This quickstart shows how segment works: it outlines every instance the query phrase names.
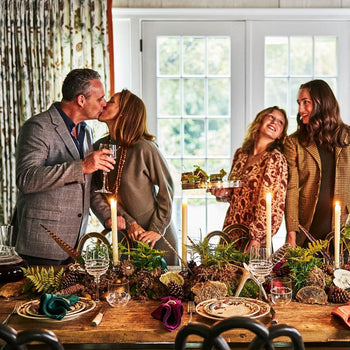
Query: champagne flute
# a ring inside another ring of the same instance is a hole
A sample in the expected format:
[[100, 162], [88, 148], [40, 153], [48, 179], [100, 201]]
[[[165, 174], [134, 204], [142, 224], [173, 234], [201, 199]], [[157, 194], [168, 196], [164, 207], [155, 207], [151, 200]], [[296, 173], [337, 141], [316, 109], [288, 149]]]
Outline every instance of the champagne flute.
[[[108, 149], [114, 152], [113, 153], [113, 154], [109, 156], [115, 159], [116, 157], [116, 151], [117, 149], [115, 144], [113, 144], [107, 143], [109, 144], [100, 143], [99, 148], [100, 149]], [[94, 192], [110, 194], [112, 193], [106, 186], [106, 184], [107, 172], [103, 171], [103, 181], [102, 188], [98, 190], [97, 190]]]
[[109, 261], [108, 246], [103, 243], [98, 244], [88, 245], [85, 252], [85, 268], [88, 273], [93, 276], [96, 284], [96, 297], [95, 301], [98, 302], [99, 300], [99, 290], [100, 276], [107, 272], [109, 265]]
[[259, 299], [262, 300], [262, 290], [264, 281], [266, 276], [270, 274], [273, 266], [271, 256], [271, 248], [263, 248], [251, 247], [250, 253], [249, 264], [248, 266], [249, 270], [257, 279], [259, 287]]

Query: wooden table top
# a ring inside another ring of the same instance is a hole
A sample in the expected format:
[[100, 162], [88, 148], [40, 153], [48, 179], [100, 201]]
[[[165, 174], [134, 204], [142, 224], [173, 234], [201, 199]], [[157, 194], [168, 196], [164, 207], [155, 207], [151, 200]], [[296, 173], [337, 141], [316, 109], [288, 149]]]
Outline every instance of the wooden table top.
[[[108, 306], [107, 310], [100, 325], [96, 327], [91, 326], [91, 322], [96, 314], [99, 307], [72, 320], [61, 322], [51, 322], [28, 319], [14, 314], [10, 320], [9, 325], [18, 331], [37, 328], [52, 330], [63, 344], [110, 344], [114, 343], [123, 344], [168, 344], [174, 342], [177, 332], [170, 332], [165, 329], [162, 323], [151, 316], [151, 312], [160, 305], [160, 301], [143, 301], [131, 300], [127, 306], [112, 308]], [[338, 305], [333, 304], [327, 305], [311, 305], [293, 302], [283, 307], [275, 307], [278, 323], [293, 326], [299, 330], [305, 343], [331, 343], [335, 342], [350, 343], [350, 329], [340, 320], [331, 315], [331, 311]], [[247, 330], [239, 329], [227, 332], [223, 335], [230, 343], [249, 343], [255, 336]], [[12, 309], [15, 304], [15, 300], [7, 301], [1, 300], [0, 305], [0, 323]], [[212, 325], [216, 322], [194, 313], [193, 321], [208, 325]], [[184, 302], [184, 313], [182, 319], [182, 325], [188, 324], [187, 302]], [[259, 320], [269, 327], [270, 314]], [[195, 337], [190, 337], [188, 341], [201, 341]], [[107, 302], [99, 302], [103, 305]]]

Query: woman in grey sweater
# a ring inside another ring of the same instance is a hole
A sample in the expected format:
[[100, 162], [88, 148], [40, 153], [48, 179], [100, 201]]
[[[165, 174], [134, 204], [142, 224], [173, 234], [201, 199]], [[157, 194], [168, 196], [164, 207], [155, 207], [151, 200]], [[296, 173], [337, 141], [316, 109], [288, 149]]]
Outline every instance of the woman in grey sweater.
[[[100, 143], [115, 143], [117, 147], [117, 155], [115, 168], [107, 176], [109, 189], [118, 200], [118, 214], [123, 215], [126, 221], [128, 235], [133, 240], [141, 241], [149, 244], [156, 249], [166, 250], [165, 260], [170, 265], [178, 264], [176, 256], [169, 248], [162, 236], [177, 250], [177, 241], [175, 237], [175, 229], [171, 220], [174, 186], [166, 161], [160, 152], [155, 142], [155, 137], [148, 132], [147, 125], [146, 109], [142, 100], [129, 91], [124, 89], [119, 93], [114, 94], [109, 101], [99, 120], [106, 123], [109, 129], [109, 135], [97, 141], [93, 147], [98, 148]], [[95, 181], [96, 186], [101, 187], [102, 177], [100, 172], [96, 172]]]

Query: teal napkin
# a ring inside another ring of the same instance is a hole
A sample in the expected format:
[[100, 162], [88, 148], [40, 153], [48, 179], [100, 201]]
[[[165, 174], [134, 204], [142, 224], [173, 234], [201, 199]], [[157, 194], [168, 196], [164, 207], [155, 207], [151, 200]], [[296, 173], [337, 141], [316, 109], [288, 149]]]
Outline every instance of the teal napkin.
[[68, 311], [70, 310], [70, 306], [74, 305], [79, 299], [79, 297], [75, 295], [65, 295], [59, 296], [52, 294], [42, 294], [40, 298], [39, 314], [43, 314], [49, 317], [54, 319], [59, 320], [63, 319]]

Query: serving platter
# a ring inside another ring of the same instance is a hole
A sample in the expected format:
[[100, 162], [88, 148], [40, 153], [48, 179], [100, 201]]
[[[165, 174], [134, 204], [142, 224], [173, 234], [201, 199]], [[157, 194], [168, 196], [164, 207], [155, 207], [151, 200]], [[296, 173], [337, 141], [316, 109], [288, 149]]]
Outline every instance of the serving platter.
[[[259, 311], [255, 314], [251, 316], [245, 316], [243, 317], [248, 317], [254, 319], [256, 319], [267, 315], [270, 311], [270, 305], [263, 301], [250, 298], [244, 298], [238, 297], [240, 299], [244, 299], [246, 303], [247, 302], [256, 303], [259, 307]], [[227, 317], [222, 317], [217, 315], [213, 315], [206, 312], [206, 308], [207, 304], [211, 304], [214, 302], [218, 301], [218, 299], [208, 299], [210, 300], [203, 301], [200, 303], [196, 305], [196, 313], [206, 318], [207, 318], [215, 320], [222, 320]], [[238, 298], [236, 297], [227, 297], [233, 299]]]
[[17, 310], [17, 314], [25, 318], [34, 319], [39, 321], [54, 322], [59, 322], [71, 320], [94, 309], [96, 304], [93, 300], [86, 298], [80, 298], [76, 304], [71, 306], [71, 309], [67, 313], [63, 319], [59, 320], [54, 319], [49, 317], [45, 315], [39, 314], [39, 310], [40, 300], [32, 300], [28, 302], [21, 305]]
[[236, 180], [230, 180], [222, 181], [210, 182], [190, 183], [182, 183], [182, 188], [183, 190], [196, 189], [201, 189], [222, 188], [234, 188], [243, 187], [243, 181], [238, 179]]

